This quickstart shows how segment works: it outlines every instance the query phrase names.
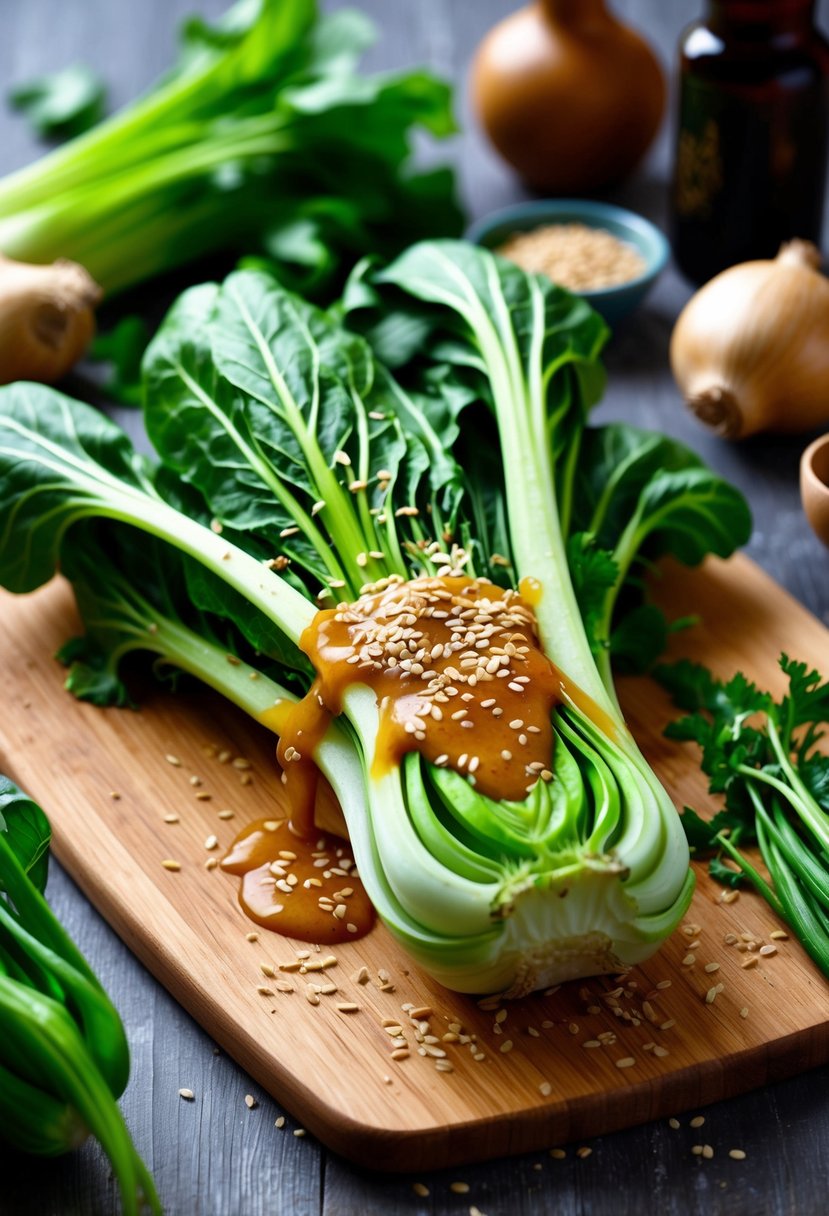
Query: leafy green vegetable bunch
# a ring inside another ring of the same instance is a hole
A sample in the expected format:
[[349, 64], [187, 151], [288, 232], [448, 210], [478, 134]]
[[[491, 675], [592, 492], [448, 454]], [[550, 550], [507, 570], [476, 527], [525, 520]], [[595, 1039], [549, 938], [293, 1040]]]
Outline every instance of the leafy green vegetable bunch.
[[[441, 138], [454, 130], [448, 87], [423, 71], [365, 76], [355, 70], [359, 55], [374, 36], [369, 22], [355, 10], [319, 16], [315, 0], [239, 0], [214, 27], [195, 17], [185, 24], [178, 64], [152, 91], [119, 113], [0, 182], [0, 248], [8, 256], [35, 263], [68, 257], [83, 264], [108, 294], [215, 251], [259, 253], [271, 259], [282, 277], [306, 291], [323, 291], [366, 249], [389, 255], [420, 236], [455, 234], [461, 225], [449, 169], [415, 172], [409, 162], [410, 144], [417, 127]], [[77, 69], [64, 74], [61, 88], [43, 101], [47, 120], [61, 100], [67, 106], [84, 79]]]
[[74, 691], [102, 702], [127, 700], [119, 664], [132, 649], [153, 652], [160, 670], [184, 670], [217, 689], [257, 719], [307, 690], [314, 674], [301, 642], [318, 606], [351, 600], [380, 579], [452, 571], [515, 587], [532, 578], [539, 642], [573, 687], [554, 711], [553, 781], [537, 781], [522, 802], [489, 799], [459, 770], [431, 765], [415, 750], [386, 773], [372, 768], [382, 717], [373, 690], [356, 682], [314, 757], [341, 801], [361, 877], [384, 922], [425, 969], [456, 990], [521, 992], [642, 960], [673, 929], [692, 896], [687, 847], [674, 806], [636, 747], [618, 708], [606, 654], [620, 637], [627, 657], [651, 658], [638, 583], [642, 560], [666, 551], [691, 564], [711, 550], [724, 556], [747, 537], [751, 521], [742, 498], [681, 447], [625, 427], [588, 428], [587, 413], [601, 392], [604, 325], [585, 303], [481, 249], [455, 242], [425, 242], [382, 271], [359, 270], [342, 304], [326, 314], [292, 295], [265, 273], [249, 270], [189, 290], [177, 301], [146, 354], [144, 419], [159, 462], [136, 455], [125, 436], [99, 413], [45, 388], [21, 384], [0, 391], [0, 580], [13, 591], [31, 591], [60, 568], [73, 580], [87, 633], [66, 652]]
[[135, 1149], [116, 1101], [126, 1086], [129, 1068], [128, 1048], [119, 1016], [90, 968], [51, 911], [43, 896], [47, 874], [50, 827], [40, 808], [7, 779], [0, 776], [0, 1140], [21, 1151], [54, 1156], [79, 1146], [90, 1133], [96, 1136], [109, 1157], [117, 1177], [125, 1216], [143, 1211], [161, 1212], [151, 1177]]
[[[685, 661], [656, 669], [655, 675], [688, 715], [666, 728], [670, 738], [696, 742], [702, 750], [702, 768], [710, 778], [709, 791], [724, 796], [724, 807], [708, 822], [687, 807], [681, 817], [690, 846], [701, 855], [716, 851], [710, 865], [712, 876], [732, 887], [747, 878], [781, 918], [787, 921], [813, 959], [829, 976], [829, 755], [818, 749], [829, 719], [829, 686], [817, 672], [783, 654], [779, 663], [788, 680], [788, 692], [779, 701], [752, 684], [740, 672], [728, 681], [717, 681], [705, 667]], [[772, 883], [771, 887], [740, 849], [757, 843]], [[723, 853], [738, 865], [736, 870], [723, 863]]]

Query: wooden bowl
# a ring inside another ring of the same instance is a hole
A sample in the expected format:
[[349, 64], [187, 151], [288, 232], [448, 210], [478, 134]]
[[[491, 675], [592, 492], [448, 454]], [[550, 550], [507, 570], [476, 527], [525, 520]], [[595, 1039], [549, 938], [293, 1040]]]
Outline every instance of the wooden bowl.
[[829, 432], [814, 441], [802, 454], [800, 468], [800, 484], [802, 504], [807, 518], [816, 535], [825, 545], [829, 546]]

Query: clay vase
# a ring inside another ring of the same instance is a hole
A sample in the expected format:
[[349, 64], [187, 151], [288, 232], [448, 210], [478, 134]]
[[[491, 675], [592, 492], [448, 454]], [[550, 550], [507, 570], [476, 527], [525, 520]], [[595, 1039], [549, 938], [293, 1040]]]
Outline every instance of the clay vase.
[[489, 32], [478, 49], [472, 69], [472, 99], [481, 123], [495, 147], [533, 189], [552, 195], [590, 194], [623, 178], [637, 165], [658, 130], [665, 108], [665, 85], [661, 69], [648, 43], [609, 14], [603, 0], [539, 0], [508, 17]]

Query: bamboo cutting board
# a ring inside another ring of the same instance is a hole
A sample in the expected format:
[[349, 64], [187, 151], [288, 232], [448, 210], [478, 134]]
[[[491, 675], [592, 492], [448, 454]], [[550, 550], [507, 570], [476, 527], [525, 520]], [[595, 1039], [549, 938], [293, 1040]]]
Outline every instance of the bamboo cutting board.
[[[506, 1017], [433, 984], [413, 966], [380, 925], [365, 939], [334, 948], [337, 961], [322, 972], [279, 969], [321, 962], [329, 950], [299, 961], [304, 945], [262, 931], [255, 942], [236, 901], [237, 879], [206, 867], [205, 838], [216, 833], [223, 850], [247, 820], [279, 813], [273, 738], [219, 699], [200, 691], [174, 696], [150, 686], [139, 713], [82, 706], [65, 694], [54, 651], [77, 627], [70, 590], [59, 581], [31, 596], [0, 598], [0, 639], [7, 709], [0, 727], [0, 766], [44, 807], [53, 824], [55, 853], [125, 942], [230, 1055], [326, 1144], [360, 1164], [392, 1170], [435, 1168], [578, 1140], [714, 1101], [829, 1061], [829, 986], [795, 941], [770, 938], [780, 927], [766, 905], [750, 892], [724, 904], [721, 891], [698, 866], [698, 889], [685, 924], [652, 960], [621, 979], [601, 977], [506, 1005]], [[825, 669], [829, 658], [829, 632], [746, 558], [739, 558], [690, 574], [671, 567], [658, 596], [674, 617], [698, 612], [702, 622], [677, 640], [676, 651], [704, 661], [722, 675], [741, 669], [764, 686], [780, 688], [776, 657], [781, 649]], [[663, 692], [649, 679], [623, 681], [622, 698], [634, 734], [676, 800], [704, 808], [708, 802], [693, 747], [666, 742], [660, 732], [673, 713]], [[723, 942], [730, 933], [777, 949], [746, 968], [751, 952]], [[411, 1048], [407, 1058], [392, 1059], [394, 1021]], [[335, 984], [338, 991], [309, 1001], [309, 983]], [[428, 1008], [415, 1026], [403, 1006]], [[416, 1031], [435, 1038], [420, 1055]], [[162, 868], [164, 858], [181, 861], [178, 873]], [[338, 1003], [356, 1003], [358, 1010], [341, 1013]]]

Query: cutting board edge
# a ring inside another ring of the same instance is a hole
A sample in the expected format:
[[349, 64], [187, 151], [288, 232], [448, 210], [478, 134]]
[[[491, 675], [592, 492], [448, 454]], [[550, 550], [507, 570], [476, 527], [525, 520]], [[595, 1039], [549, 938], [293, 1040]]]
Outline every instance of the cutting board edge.
[[[726, 1074], [720, 1060], [711, 1059], [618, 1089], [580, 1097], [577, 1109], [564, 1099], [552, 1104], [538, 1104], [494, 1118], [489, 1115], [420, 1129], [385, 1127], [364, 1122], [327, 1103], [314, 1088], [302, 1084], [295, 1074], [263, 1052], [255, 1036], [225, 1019], [207, 1031], [221, 1049], [262, 1084], [264, 1089], [324, 1145], [359, 1166], [380, 1173], [400, 1173], [473, 1164], [498, 1155], [531, 1152], [596, 1137], [700, 1107], [779, 1081], [829, 1062], [829, 1019], [770, 1043], [750, 1047], [732, 1057]], [[94, 881], [94, 869], [83, 866], [81, 854], [74, 854], [57, 830], [53, 852], [125, 945], [195, 1020], [200, 1001], [198, 982], [187, 983], [187, 974], [176, 971], [174, 960], [152, 950], [113, 903], [107, 912], [101, 911], [101, 893]], [[270, 1075], [267, 1084], [260, 1079], [266, 1071]]]

